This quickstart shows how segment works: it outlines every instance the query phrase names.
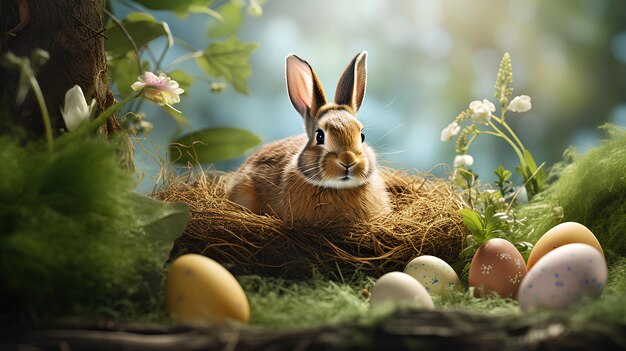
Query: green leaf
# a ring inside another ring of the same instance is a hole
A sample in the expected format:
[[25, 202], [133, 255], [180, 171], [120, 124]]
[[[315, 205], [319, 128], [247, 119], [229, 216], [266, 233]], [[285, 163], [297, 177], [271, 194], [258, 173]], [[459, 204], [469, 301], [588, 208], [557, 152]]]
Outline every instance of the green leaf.
[[472, 209], [464, 208], [459, 211], [460, 216], [461, 215], [466, 226], [470, 231], [476, 235], [478, 234], [482, 234], [484, 227], [483, 222], [478, 212]]
[[212, 38], [227, 37], [235, 33], [243, 21], [243, 3], [238, 1], [229, 1], [226, 5], [222, 6], [218, 12], [222, 19], [221, 21], [213, 21], [209, 27], [208, 36]]
[[183, 203], [167, 203], [134, 193], [131, 193], [130, 199], [137, 217], [136, 226], [143, 228], [146, 234], [151, 242], [166, 249], [171, 248], [171, 244], [183, 231], [191, 216], [188, 206]]
[[[146, 13], [132, 13], [125, 17], [121, 22], [132, 38], [138, 48], [140, 48], [157, 38], [164, 36], [168, 37], [168, 30], [163, 22], [159, 22], [152, 16]], [[106, 50], [110, 55], [115, 57], [123, 55], [129, 51], [134, 50], [132, 45], [121, 29], [116, 23], [113, 22], [107, 25], [107, 35], [108, 39], [105, 43]]]
[[245, 152], [259, 144], [261, 141], [260, 137], [248, 131], [235, 128], [208, 128], [203, 130], [186, 135], [177, 139], [170, 144], [170, 158], [173, 162], [185, 164], [190, 163], [205, 163], [226, 160], [242, 156]]
[[[523, 154], [525, 162], [528, 166], [531, 175], [537, 171], [537, 166], [535, 161], [530, 152], [526, 149], [525, 148]], [[542, 167], [541, 171], [540, 169], [535, 176], [536, 179], [538, 184], [539, 184], [541, 188], [545, 182], [545, 173], [543, 169]]]
[[199, 66], [208, 74], [214, 78], [224, 78], [233, 86], [236, 91], [244, 94], [248, 94], [247, 79], [252, 74], [252, 70], [248, 61], [251, 54], [259, 45], [255, 43], [248, 43], [240, 41], [235, 35], [228, 40], [221, 42], [212, 43], [208, 48], [204, 50], [203, 55], [196, 59]]
[[[122, 95], [127, 95], [132, 91], [131, 86], [138, 78], [139, 74], [135, 55], [129, 52], [125, 55], [108, 61], [109, 70], [109, 74], [118, 91]], [[148, 62], [143, 60], [142, 65], [143, 70], [148, 69]]]
[[214, 18], [219, 21], [224, 21], [224, 19], [221, 14], [217, 11], [213, 10], [212, 8], [208, 6], [198, 5], [192, 5], [186, 10], [190, 13], [199, 14], [205, 14], [210, 16]]
[[186, 71], [182, 69], [179, 69], [168, 73], [168, 76], [172, 79], [176, 81], [182, 89], [184, 89], [186, 93], [188, 92], [192, 85], [194, 80], [194, 77], [186, 73]]
[[510, 179], [512, 175], [512, 174], [509, 170], [505, 169], [502, 165], [499, 165], [497, 169], [493, 172], [498, 176], [500, 182], [503, 183]]
[[204, 4], [209, 5], [213, 0], [132, 0], [150, 9], [159, 10], [179, 11], [183, 11], [190, 7], [190, 6]]

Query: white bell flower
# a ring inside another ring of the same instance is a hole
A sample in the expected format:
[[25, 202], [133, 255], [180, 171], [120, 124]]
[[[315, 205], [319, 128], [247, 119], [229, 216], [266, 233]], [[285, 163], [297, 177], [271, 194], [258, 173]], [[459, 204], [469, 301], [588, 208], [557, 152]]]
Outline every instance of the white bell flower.
[[485, 98], [482, 102], [477, 100], [470, 102], [469, 108], [471, 111], [471, 118], [474, 123], [486, 124], [490, 122], [492, 112], [495, 112], [495, 105]]
[[526, 112], [530, 110], [532, 106], [530, 97], [526, 95], [522, 95], [515, 97], [510, 103], [507, 108], [507, 110], [520, 113], [522, 112]]
[[68, 131], [76, 130], [82, 123], [90, 118], [95, 106], [96, 100], [92, 99], [90, 105], [88, 105], [80, 86], [76, 85], [66, 92], [65, 96], [64, 107], [60, 109], [62, 116]]
[[465, 155], [457, 155], [454, 160], [454, 166], [458, 168], [459, 167], [471, 166], [472, 165], [474, 161], [472, 156], [467, 154]]
[[443, 129], [441, 133], [440, 140], [444, 142], [451, 140], [452, 137], [458, 134], [461, 128], [460, 127], [456, 122], [451, 122], [447, 127]]

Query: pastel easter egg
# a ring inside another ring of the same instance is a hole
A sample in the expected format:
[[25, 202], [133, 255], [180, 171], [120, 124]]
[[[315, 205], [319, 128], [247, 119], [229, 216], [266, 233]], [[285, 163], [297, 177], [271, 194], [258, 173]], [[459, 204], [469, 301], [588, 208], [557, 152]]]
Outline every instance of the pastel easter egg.
[[498, 238], [494, 238], [489, 240], [482, 244], [476, 252], [472, 260], [470, 267], [468, 280], [469, 286], [474, 287], [474, 296], [479, 297], [491, 293], [496, 293], [502, 297], [516, 298], [521, 281], [526, 276], [527, 270], [523, 258], [519, 252], [509, 241]]
[[425, 309], [434, 309], [434, 304], [431, 297], [428, 292], [418, 281], [408, 274], [401, 272], [391, 272], [385, 274], [379, 278], [371, 290], [370, 305], [374, 308], [381, 305], [393, 303], [398, 304], [419, 306]]
[[462, 285], [460, 280], [453, 268], [444, 261], [434, 256], [424, 255], [413, 259], [405, 268], [404, 272], [410, 275], [423, 285], [430, 294], [437, 294], [443, 297], [448, 297], [450, 289], [460, 289]]
[[243, 289], [231, 273], [218, 263], [204, 256], [195, 254], [187, 254], [179, 257], [173, 262], [167, 275], [165, 287], [167, 307], [175, 323], [199, 325], [226, 324], [232, 321], [247, 322], [250, 314], [249, 304]]
[[555, 226], [546, 232], [537, 242], [531, 252], [527, 264], [527, 268], [530, 270], [533, 265], [542, 257], [549, 252], [561, 246], [572, 243], [581, 243], [590, 245], [596, 248], [599, 252], [603, 254], [602, 248], [596, 237], [588, 228], [581, 224], [576, 222], [566, 222]]
[[596, 297], [600, 295], [606, 283], [608, 271], [604, 256], [595, 248], [586, 244], [574, 243], [561, 246], [544, 255], [530, 270], [522, 282], [518, 295], [518, 299], [522, 310], [527, 310], [541, 306], [558, 309], [564, 308], [578, 301], [584, 296]]

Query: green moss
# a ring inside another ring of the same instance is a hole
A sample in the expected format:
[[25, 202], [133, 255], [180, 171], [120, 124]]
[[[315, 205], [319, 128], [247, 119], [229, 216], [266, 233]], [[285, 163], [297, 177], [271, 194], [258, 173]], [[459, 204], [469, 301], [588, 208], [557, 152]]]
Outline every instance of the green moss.
[[372, 280], [361, 276], [357, 277], [346, 283], [337, 283], [318, 276], [306, 281], [289, 281], [273, 278], [264, 278], [257, 276], [239, 277], [250, 302], [251, 312], [251, 324], [259, 326], [276, 328], [285, 327], [302, 327], [325, 324], [332, 324], [365, 316], [368, 311], [368, 301], [361, 295], [361, 290], [371, 285]]
[[[77, 136], [60, 138], [54, 153], [45, 152], [39, 144], [23, 145], [7, 137], [0, 137], [0, 248], [0, 289], [4, 302], [0, 311], [5, 319], [35, 319], [74, 315], [128, 317], [162, 308], [160, 300], [163, 265], [174, 238], [181, 232], [188, 217], [185, 206], [165, 204], [133, 193], [134, 183], [131, 172], [120, 167], [115, 143], [109, 143], [99, 138]], [[179, 224], [169, 226], [166, 219], [177, 216]], [[152, 225], [158, 222], [164, 224], [160, 229]]]
[[603, 127], [609, 134], [609, 138], [582, 156], [571, 150], [565, 153], [567, 161], [554, 167], [553, 173], [556, 180], [544, 191], [536, 196], [530, 204], [519, 209], [518, 215], [526, 218], [525, 235], [534, 243], [548, 230], [560, 222], [573, 221], [586, 225], [596, 236], [608, 255], [609, 261], [626, 254], [626, 129], [608, 125]]
[[[239, 277], [249, 299], [251, 310], [251, 325], [270, 328], [286, 328], [309, 327], [352, 321], [366, 324], [384, 317], [389, 311], [373, 311], [369, 309], [369, 302], [361, 294], [363, 288], [371, 289], [374, 280], [366, 277], [359, 277], [343, 283], [332, 282], [320, 277], [301, 282], [251, 276]], [[436, 295], [433, 299], [438, 310], [456, 310], [514, 318], [531, 318], [537, 313], [558, 315], [585, 321], [592, 320], [619, 323], [626, 323], [626, 306], [623, 302], [626, 297], [626, 258], [620, 258], [610, 267], [607, 286], [599, 298], [586, 300], [564, 311], [522, 312], [515, 300], [501, 298], [494, 296], [487, 298], [474, 298], [467, 290], [454, 292], [445, 300]]]

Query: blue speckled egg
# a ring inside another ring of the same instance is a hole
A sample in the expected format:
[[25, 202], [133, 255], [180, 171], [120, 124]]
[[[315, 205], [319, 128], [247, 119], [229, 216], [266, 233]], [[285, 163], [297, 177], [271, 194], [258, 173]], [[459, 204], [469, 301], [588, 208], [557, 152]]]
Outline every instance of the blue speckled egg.
[[606, 283], [608, 271], [604, 256], [595, 248], [586, 244], [574, 243], [561, 246], [549, 252], [539, 259], [522, 281], [518, 295], [518, 300], [522, 310], [528, 310], [540, 306], [558, 309], [563, 309], [578, 301], [584, 296], [596, 297], [600, 295]]
[[431, 295], [436, 294], [447, 297], [450, 289], [458, 289], [462, 288], [462, 283], [453, 268], [444, 261], [434, 256], [424, 255], [413, 259], [405, 268], [404, 272], [410, 275], [421, 283], [428, 291]]

